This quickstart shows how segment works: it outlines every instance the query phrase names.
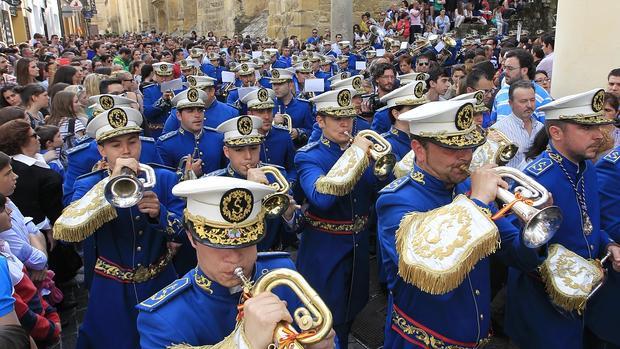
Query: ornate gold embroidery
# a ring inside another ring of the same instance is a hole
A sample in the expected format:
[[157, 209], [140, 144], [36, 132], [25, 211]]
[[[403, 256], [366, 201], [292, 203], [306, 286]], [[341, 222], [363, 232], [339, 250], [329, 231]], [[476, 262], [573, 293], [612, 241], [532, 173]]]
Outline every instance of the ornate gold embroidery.
[[474, 111], [472, 103], [466, 103], [460, 107], [458, 111], [455, 120], [455, 125], [458, 130], [467, 130], [472, 126], [473, 122]]
[[210, 294], [214, 294], [211, 288], [212, 281], [205, 277], [205, 276], [201, 275], [197, 269], [195, 269], [194, 274], [194, 278], [197, 285], [202, 289]]
[[126, 127], [115, 129], [111, 131], [102, 133], [97, 137], [97, 141], [100, 142], [114, 137], [131, 133], [140, 133], [143, 129], [137, 126], [129, 126], [131, 127]]
[[604, 109], [605, 93], [602, 89], [595, 93], [593, 97], [592, 102], [592, 108], [594, 112], [600, 112]]
[[351, 106], [352, 96], [351, 97], [351, 92], [347, 89], [343, 89], [338, 93], [337, 98], [337, 102], [340, 107], [347, 107]]
[[562, 161], [562, 157], [559, 155], [553, 152], [548, 152], [549, 157], [553, 160], [558, 163], [561, 163]]
[[424, 175], [422, 172], [416, 171], [412, 171], [410, 174], [411, 179], [419, 183], [424, 185], [425, 183], [424, 179]]
[[[427, 222], [433, 221], [433, 225], [420, 224], [418, 231], [412, 242], [412, 247], [415, 254], [425, 258], [430, 258], [443, 259], [453, 254], [455, 249], [463, 247], [471, 237], [471, 230], [470, 226], [472, 220], [465, 208], [460, 206], [455, 206], [449, 209], [440, 208], [430, 212], [426, 218]], [[449, 245], [440, 243], [447, 240], [442, 239], [442, 233], [456, 233], [456, 237]]]
[[154, 278], [162, 272], [171, 261], [173, 257], [173, 254], [171, 250], [167, 250], [166, 254], [147, 267], [142, 266], [135, 269], [127, 269], [109, 263], [100, 258], [97, 258], [95, 268], [95, 272], [102, 274], [125, 283], [142, 283]]
[[238, 119], [237, 124], [237, 129], [240, 134], [245, 136], [250, 134], [252, 132], [253, 128], [253, 124], [252, 119], [248, 116], [243, 116]]
[[248, 244], [258, 241], [264, 234], [264, 217], [265, 213], [263, 208], [259, 213], [256, 218], [244, 224], [230, 224], [222, 225], [221, 223], [212, 221], [196, 215], [191, 214], [187, 209], [184, 210], [186, 221], [191, 222], [190, 226], [193, 233], [200, 239], [212, 244], [222, 246], [236, 246]]
[[263, 142], [263, 138], [265, 138], [261, 135], [256, 135], [258, 136], [244, 137], [229, 139], [225, 140], [225, 144], [230, 147], [236, 147], [260, 144]]
[[228, 191], [223, 195], [220, 204], [220, 213], [225, 220], [232, 223], [238, 223], [243, 221], [249, 217], [253, 208], [253, 197], [252, 192], [244, 188], [236, 188]]
[[408, 99], [403, 99], [396, 102], [395, 105], [399, 106], [401, 105], [412, 106], [424, 104], [427, 102], [426, 98], [406, 98]]
[[351, 106], [347, 107], [331, 107], [319, 109], [318, 112], [321, 113], [334, 117], [352, 117], [357, 115], [357, 112], [354, 106]]
[[126, 126], [128, 122], [128, 118], [126, 112], [122, 109], [118, 108], [114, 108], [110, 110], [109, 110], [107, 119], [111, 127], [115, 128], [113, 129], [121, 128]]
[[332, 223], [320, 220], [305, 213], [305, 218], [307, 223], [312, 227], [329, 232], [334, 232], [338, 233], [345, 232], [351, 232], [353, 233], [362, 231], [365, 228], [368, 221], [368, 217], [356, 217], [352, 223], [347, 223], [343, 224], [339, 223]]
[[481, 143], [485, 140], [485, 136], [481, 132], [476, 129], [475, 128], [472, 132], [460, 135], [446, 136], [437, 136], [429, 137], [445, 145], [456, 147], [460, 147], [471, 146], [477, 145]]

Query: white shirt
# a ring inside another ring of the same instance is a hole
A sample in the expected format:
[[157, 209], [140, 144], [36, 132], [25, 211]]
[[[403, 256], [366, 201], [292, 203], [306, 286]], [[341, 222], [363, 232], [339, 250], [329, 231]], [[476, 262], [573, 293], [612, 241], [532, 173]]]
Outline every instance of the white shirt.
[[511, 167], [518, 168], [519, 166], [525, 158], [525, 154], [530, 148], [537, 133], [544, 128], [544, 125], [535, 118], [536, 117], [531, 116], [532, 128], [531, 134], [528, 133], [524, 126], [524, 122], [512, 113], [498, 121], [491, 127], [500, 131], [515, 144], [519, 147], [515, 157], [508, 162], [507, 166]]
[[49, 169], [50, 168], [48, 164], [46, 162], [44, 158], [40, 153], [36, 153], [34, 158], [32, 157], [27, 156], [23, 154], [14, 155], [11, 159], [18, 161], [27, 165], [27, 166], [31, 166], [35, 165], [40, 167]]

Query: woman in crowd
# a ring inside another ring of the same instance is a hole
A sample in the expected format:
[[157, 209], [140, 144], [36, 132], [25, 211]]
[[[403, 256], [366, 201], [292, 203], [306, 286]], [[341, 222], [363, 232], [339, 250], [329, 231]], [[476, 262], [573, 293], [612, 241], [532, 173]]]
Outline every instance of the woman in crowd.
[[448, 16], [446, 14], [444, 9], [443, 8], [440, 12], [439, 10], [439, 15], [435, 18], [434, 25], [435, 33], [438, 34], [446, 34], [450, 29], [450, 20]]
[[44, 124], [44, 116], [41, 110], [48, 107], [49, 101], [47, 90], [37, 83], [31, 83], [16, 89], [18, 90], [22, 101], [22, 105], [26, 110], [26, 115], [28, 116], [32, 128], [39, 126]]
[[14, 192], [11, 199], [24, 215], [33, 218], [33, 223], [43, 230], [50, 230], [54, 222], [60, 215], [62, 211], [62, 179], [60, 175], [51, 169], [44, 158], [40, 153], [40, 144], [37, 135], [28, 122], [21, 120], [12, 120], [0, 126], [0, 150], [13, 158], [11, 163], [14, 173], [21, 179], [16, 183]]
[[74, 67], [69, 65], [60, 66], [57, 70], [54, 76], [52, 84], [53, 85], [57, 83], [65, 83], [69, 85], [76, 85], [81, 83], [82, 75], [78, 74], [78, 70]]
[[84, 136], [85, 126], [77, 117], [77, 113], [81, 107], [77, 95], [68, 91], [59, 91], [54, 97], [52, 101], [51, 114], [45, 123], [59, 127], [61, 136], [63, 143], [63, 152], [76, 145], [77, 138]]
[[400, 37], [401, 41], [407, 41], [409, 40], [410, 32], [410, 20], [407, 12], [402, 12], [399, 14], [399, 18], [396, 29], [398, 34]]
[[18, 106], [22, 103], [19, 93], [15, 91], [18, 85], [14, 84], [6, 84], [0, 88], [0, 109], [9, 106]]
[[616, 125], [618, 125], [619, 109], [620, 104], [618, 98], [614, 95], [610, 93], [605, 93], [604, 107], [603, 110], [605, 118], [616, 120], [616, 124], [600, 126], [603, 135], [603, 139], [600, 147], [597, 153], [596, 161], [605, 155], [616, 146], [620, 144], [620, 133]]
[[18, 85], [24, 86], [31, 83], [37, 83], [37, 78], [39, 75], [39, 69], [36, 61], [32, 59], [24, 57], [20, 59], [16, 62], [15, 74]]
[[10, 106], [8, 107], [0, 108], [0, 125], [12, 120], [19, 119], [25, 120], [26, 121], [30, 121], [26, 116], [24, 107], [19, 106]]
[[551, 93], [551, 81], [548, 76], [547, 72], [541, 70], [537, 70], [539, 71], [536, 71], [534, 80], [536, 84], [540, 85], [542, 87], [549, 93]]
[[84, 86], [80, 85], [70, 85], [63, 90], [73, 93], [77, 96], [78, 102], [78, 107], [75, 112], [77, 118], [81, 121], [83, 125], [86, 125], [88, 121], [88, 117], [86, 114], [86, 109], [89, 105], [88, 100], [89, 97]]

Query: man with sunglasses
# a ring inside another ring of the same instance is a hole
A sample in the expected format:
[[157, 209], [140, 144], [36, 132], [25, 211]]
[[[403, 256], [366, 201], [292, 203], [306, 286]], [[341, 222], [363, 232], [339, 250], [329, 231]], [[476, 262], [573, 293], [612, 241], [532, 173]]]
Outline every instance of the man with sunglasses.
[[416, 61], [416, 66], [415, 71], [418, 73], [427, 73], [429, 72], [430, 64], [430, 59], [428, 56], [424, 55], [419, 55]]

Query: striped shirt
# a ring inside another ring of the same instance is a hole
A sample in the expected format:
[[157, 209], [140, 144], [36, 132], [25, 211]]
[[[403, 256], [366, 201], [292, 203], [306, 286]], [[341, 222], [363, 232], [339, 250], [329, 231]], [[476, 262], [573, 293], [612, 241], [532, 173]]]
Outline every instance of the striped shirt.
[[[511, 114], [512, 110], [509, 104], [509, 85], [505, 84], [497, 93], [493, 105], [491, 113], [491, 121], [493, 122], [498, 121]], [[533, 82], [531, 83], [535, 86], [536, 109], [552, 101], [553, 99], [544, 88]], [[544, 122], [544, 113], [537, 110], [533, 114], [536, 119], [541, 122]]]
[[537, 133], [544, 128], [544, 125], [533, 116], [531, 117], [532, 127], [531, 133], [528, 133], [524, 126], [524, 122], [512, 113], [510, 113], [507, 117], [503, 118], [495, 123], [495, 124], [491, 127], [500, 131], [515, 144], [519, 147], [515, 157], [508, 162], [507, 166], [517, 168], [525, 158], [525, 152], [527, 152], [531, 146]]

